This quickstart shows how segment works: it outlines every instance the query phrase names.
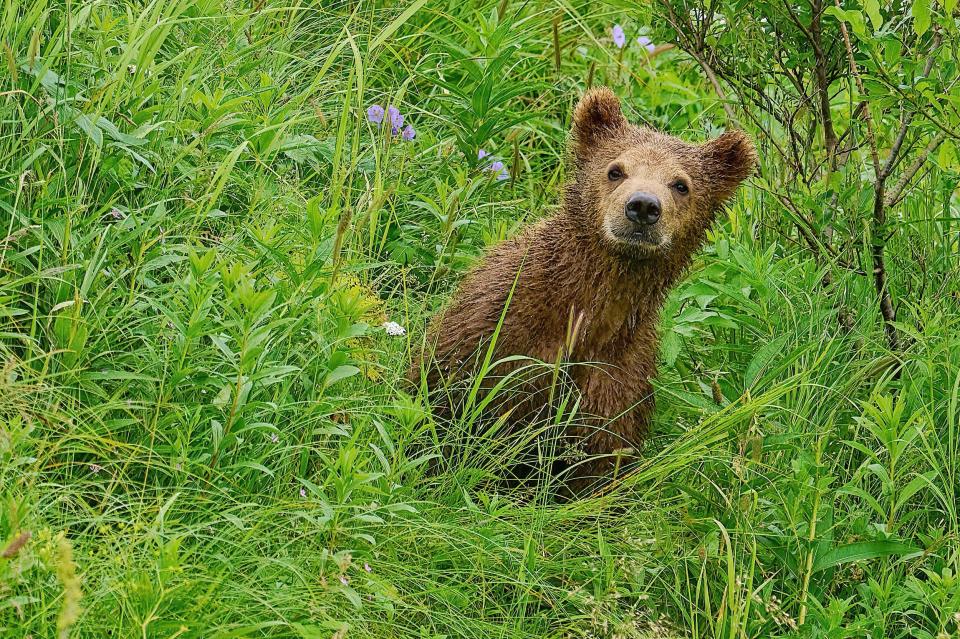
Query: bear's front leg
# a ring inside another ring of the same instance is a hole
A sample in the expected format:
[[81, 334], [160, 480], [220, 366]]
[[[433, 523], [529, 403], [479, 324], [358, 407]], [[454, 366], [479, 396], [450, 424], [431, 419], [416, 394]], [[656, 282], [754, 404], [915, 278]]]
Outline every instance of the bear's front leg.
[[605, 480], [613, 478], [635, 455], [647, 432], [654, 405], [653, 390], [645, 371], [634, 368], [631, 375], [625, 369], [609, 366], [595, 365], [586, 368], [582, 377], [577, 380], [581, 395], [581, 416], [577, 425], [568, 430], [569, 446], [584, 454], [580, 459], [564, 464], [569, 470], [568, 489], [574, 494], [581, 494]]

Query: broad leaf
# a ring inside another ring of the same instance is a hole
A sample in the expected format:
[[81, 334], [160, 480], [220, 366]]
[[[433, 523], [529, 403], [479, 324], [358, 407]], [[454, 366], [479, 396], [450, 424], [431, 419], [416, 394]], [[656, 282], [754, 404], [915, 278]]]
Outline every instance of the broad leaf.
[[922, 35], [929, 29], [931, 22], [931, 0], [914, 0], [911, 10], [911, 14], [913, 18], [913, 24], [914, 30], [918, 35]]
[[856, 542], [835, 548], [815, 560], [813, 568], [814, 573], [843, 564], [857, 561], [870, 560], [892, 555], [900, 555], [918, 552], [922, 549], [899, 542], [887, 540]]

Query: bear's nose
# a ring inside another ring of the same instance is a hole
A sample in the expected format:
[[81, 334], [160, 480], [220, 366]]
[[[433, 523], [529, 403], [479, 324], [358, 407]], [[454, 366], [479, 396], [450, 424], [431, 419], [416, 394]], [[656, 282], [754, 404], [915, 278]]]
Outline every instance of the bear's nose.
[[628, 219], [636, 224], [652, 225], [660, 219], [661, 215], [661, 203], [659, 199], [656, 195], [646, 192], [635, 192], [628, 199], [625, 205], [625, 214]]

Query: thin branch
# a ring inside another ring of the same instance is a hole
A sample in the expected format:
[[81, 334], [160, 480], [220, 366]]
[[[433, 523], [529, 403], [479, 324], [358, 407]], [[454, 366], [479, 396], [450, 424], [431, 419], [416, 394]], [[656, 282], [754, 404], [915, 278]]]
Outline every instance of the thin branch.
[[699, 53], [691, 51], [691, 55], [698, 63], [711, 84], [720, 101], [729, 123], [737, 128], [742, 128], [730, 104], [724, 91], [711, 67], [703, 57]]
[[762, 191], [771, 195], [780, 202], [783, 207], [791, 212], [795, 217], [794, 225], [814, 254], [819, 255], [834, 265], [861, 276], [868, 275], [865, 271], [841, 257], [837, 250], [830, 245], [823, 242], [815, 231], [812, 222], [805, 217], [795, 203], [787, 196], [772, 189], [766, 189], [759, 187]]
[[[900, 127], [896, 138], [892, 146], [888, 157], [880, 173], [880, 178], [884, 180], [890, 175], [893, 170], [898, 159], [898, 155], [901, 149], [914, 114], [901, 106], [901, 110]], [[932, 39], [930, 51], [922, 73], [917, 79], [918, 81], [928, 77], [933, 65], [935, 57], [934, 55], [940, 44], [941, 35], [938, 31]]]
[[892, 146], [886, 161], [883, 166], [878, 177], [885, 180], [889, 176], [893, 169], [894, 165], [906, 136], [912, 118], [901, 104], [900, 127], [896, 138]]
[[936, 150], [943, 142], [947, 136], [941, 131], [935, 136], [931, 140], [922, 152], [917, 156], [912, 164], [907, 168], [894, 185], [887, 193], [884, 199], [884, 205], [887, 207], [892, 207], [900, 201], [902, 193], [919, 170], [927, 160], [932, 152]]
[[[821, 117], [824, 135], [824, 142], [828, 157], [828, 165], [831, 171], [836, 169], [836, 149], [838, 143], [830, 108], [829, 84], [826, 67], [827, 63], [822, 46], [821, 12], [822, 4], [821, 0], [815, 0], [813, 4], [813, 15], [809, 35], [809, 39], [813, 44], [816, 63], [815, 68], [815, 75], [820, 105]], [[789, 10], [789, 3], [785, 3]], [[791, 17], [794, 12], [790, 11]]]
[[[856, 63], [850, 38], [844, 22], [840, 20], [840, 27], [843, 40], [847, 51], [847, 55], [850, 71], [858, 90], [860, 96], [865, 96], [866, 92]], [[869, 108], [865, 108], [863, 112], [864, 120], [867, 126], [868, 140], [870, 145], [871, 159], [877, 176], [881, 175], [881, 170], [874, 126], [872, 115]], [[839, 0], [834, 0], [836, 6], [838, 10], [842, 11], [841, 5]]]
[[[891, 350], [899, 350], [899, 335], [895, 324], [896, 314], [888, 286], [884, 254], [885, 245], [880, 235], [886, 224], [886, 207], [884, 195], [884, 179], [879, 157], [872, 115], [868, 106], [864, 111], [864, 120], [866, 124], [870, 152], [875, 174], [874, 193], [873, 220], [871, 232], [871, 255], [873, 266], [874, 284], [879, 300], [880, 311], [888, 344]], [[850, 70], [860, 95], [866, 95], [856, 62], [850, 38], [844, 22], [840, 20], [840, 28], [847, 54]], [[837, 9], [842, 10], [839, 0], [833, 0]]]

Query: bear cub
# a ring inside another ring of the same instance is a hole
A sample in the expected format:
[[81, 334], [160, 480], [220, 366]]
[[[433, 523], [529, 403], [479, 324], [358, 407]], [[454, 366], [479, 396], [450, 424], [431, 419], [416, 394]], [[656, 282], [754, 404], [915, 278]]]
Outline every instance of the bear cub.
[[[575, 107], [569, 149], [571, 177], [558, 211], [491, 249], [464, 280], [447, 308], [431, 323], [422, 357], [413, 363], [408, 378], [417, 383], [425, 372], [434, 413], [447, 418], [461, 415], [471, 382], [488, 358], [481, 383], [473, 386], [487, 392], [508, 376], [520, 381], [483, 408], [483, 423], [496, 423], [498, 437], [517, 436], [548, 420], [551, 400], [556, 401], [555, 363], [563, 363], [564, 376], [579, 392], [579, 407], [574, 420], [564, 420], [562, 438], [574, 442], [578, 455], [557, 463], [551, 472], [564, 471], [569, 492], [581, 493], [599, 478], [609, 477], [624, 456], [637, 449], [646, 434], [653, 407], [651, 379], [655, 376], [659, 341], [657, 326], [663, 301], [704, 241], [716, 213], [754, 168], [757, 156], [751, 140], [741, 131], [729, 131], [704, 144], [694, 144], [625, 120], [618, 98], [607, 88], [589, 90]], [[530, 361], [543, 362], [550, 366], [532, 367]], [[466, 390], [452, 391], [458, 380]]]

